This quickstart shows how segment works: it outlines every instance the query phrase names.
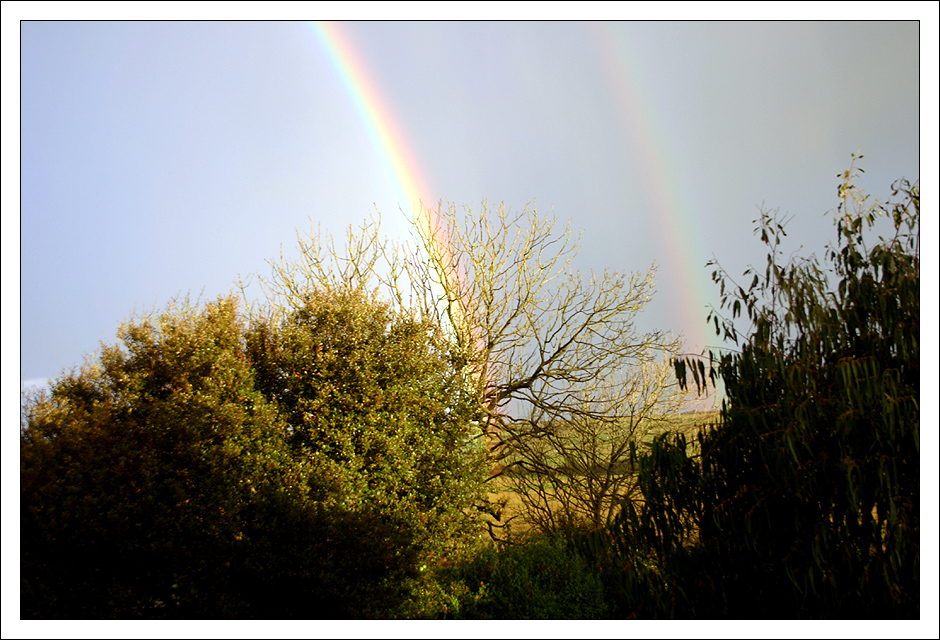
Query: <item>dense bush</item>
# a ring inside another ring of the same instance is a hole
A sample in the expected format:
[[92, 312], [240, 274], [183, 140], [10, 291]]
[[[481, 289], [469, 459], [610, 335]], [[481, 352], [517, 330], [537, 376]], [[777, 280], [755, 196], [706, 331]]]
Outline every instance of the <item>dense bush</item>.
[[26, 400], [21, 431], [21, 615], [26, 618], [175, 617], [379, 617], [396, 615], [408, 605], [426, 563], [473, 532], [472, 508], [485, 470], [473, 454], [460, 376], [437, 349], [436, 337], [427, 326], [395, 314], [370, 297], [351, 293], [310, 293], [308, 305], [287, 316], [283, 324], [246, 323], [233, 299], [221, 299], [200, 309], [185, 304], [124, 325], [119, 333], [123, 346], [104, 346], [99, 358], [53, 384], [51, 393]]
[[257, 373], [257, 387], [286, 420], [292, 449], [312, 464], [318, 477], [329, 480], [345, 505], [370, 504], [409, 523], [409, 527], [423, 547], [448, 545], [473, 532], [473, 506], [482, 500], [483, 452], [470, 426], [478, 408], [472, 382], [450, 363], [446, 342], [435, 325], [393, 312], [389, 306], [354, 290], [309, 293], [301, 306], [254, 323], [247, 336], [248, 353]]
[[479, 619], [590, 619], [604, 617], [607, 611], [601, 580], [595, 569], [564, 537], [530, 534], [519, 539], [482, 548], [449, 571], [442, 572], [440, 582], [447, 590], [449, 601], [448, 616]]
[[[732, 318], [714, 317], [715, 327], [741, 346], [738, 350], [710, 355], [710, 366], [695, 360], [676, 363], [681, 380], [689, 368], [698, 384], [721, 377], [727, 393], [719, 423], [700, 432], [694, 456], [681, 436], [663, 436], [637, 460], [644, 503], [627, 504], [610, 530], [582, 539], [582, 548], [602, 560], [618, 590], [620, 613], [653, 616], [738, 617], [918, 617], [920, 573], [919, 434], [919, 187], [900, 180], [894, 187], [900, 202], [871, 206], [852, 183], [852, 169], [844, 175], [836, 219], [838, 242], [827, 251], [828, 272], [814, 257], [780, 264], [779, 244], [785, 228], [766, 214], [759, 229], [770, 250], [764, 274], [754, 274], [750, 287], [725, 288], [731, 280], [719, 269], [714, 274]], [[894, 234], [867, 247], [864, 234], [882, 212], [894, 222]], [[733, 322], [744, 312], [753, 325], [745, 336]]]
[[[21, 597], [24, 616], [87, 617], [159, 615], [169, 608], [220, 614], [235, 604], [226, 598], [227, 565], [238, 554], [255, 505], [282, 494], [291, 500], [305, 495], [306, 468], [291, 459], [280, 436], [284, 426], [271, 405], [253, 388], [251, 372], [240, 341], [235, 307], [231, 300], [222, 300], [198, 312], [187, 305], [169, 310], [157, 318], [124, 324], [119, 333], [125, 347], [104, 347], [99, 360], [52, 384], [51, 397], [28, 402], [21, 437]], [[222, 592], [209, 594], [209, 586]]]

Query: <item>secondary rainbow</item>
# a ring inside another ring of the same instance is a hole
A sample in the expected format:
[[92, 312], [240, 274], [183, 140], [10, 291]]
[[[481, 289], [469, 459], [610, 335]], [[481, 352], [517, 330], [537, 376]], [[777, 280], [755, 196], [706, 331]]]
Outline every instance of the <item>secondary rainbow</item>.
[[663, 129], [658, 124], [654, 102], [642, 79], [641, 66], [627, 35], [610, 23], [591, 24], [593, 38], [617, 107], [622, 115], [620, 123], [641, 159], [643, 185], [649, 194], [659, 232], [661, 250], [669, 257], [661, 263], [659, 274], [672, 282], [679, 295], [671, 304], [684, 331], [687, 351], [698, 351], [706, 346], [707, 329], [705, 325], [708, 302], [707, 292], [711, 285], [705, 265], [706, 259], [694, 240], [697, 236], [698, 222], [692, 214], [693, 207], [682, 199], [682, 190], [677, 171], [671, 170]]

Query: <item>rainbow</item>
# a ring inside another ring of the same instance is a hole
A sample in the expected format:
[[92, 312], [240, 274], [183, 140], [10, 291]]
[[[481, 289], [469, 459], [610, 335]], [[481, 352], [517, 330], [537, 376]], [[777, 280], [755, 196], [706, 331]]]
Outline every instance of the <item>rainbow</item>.
[[634, 152], [643, 159], [641, 176], [644, 186], [652, 195], [653, 217], [658, 224], [661, 249], [670, 258], [662, 263], [659, 272], [672, 283], [679, 298], [671, 301], [672, 311], [686, 331], [686, 351], [699, 352], [705, 347], [707, 331], [705, 320], [709, 301], [706, 293], [712, 286], [705, 267], [707, 259], [693, 240], [698, 236], [698, 222], [692, 214], [693, 206], [681, 198], [682, 190], [678, 178], [679, 172], [671, 169], [663, 129], [657, 121], [655, 103], [642, 78], [638, 58], [626, 35], [616, 30], [614, 23], [592, 23], [593, 37], [615, 104], [622, 116], [620, 120], [623, 132], [632, 143]]
[[318, 41], [338, 74], [391, 181], [395, 186], [404, 204], [413, 211], [421, 211], [424, 203], [434, 203], [434, 198], [395, 120], [389, 112], [376, 85], [346, 34], [338, 23], [327, 22], [306, 23]]
[[[339, 76], [356, 109], [391, 182], [395, 185], [406, 206], [410, 209], [426, 238], [431, 240], [431, 248], [444, 265], [454, 264], [446, 232], [438, 223], [438, 213], [432, 206], [435, 200], [395, 120], [389, 112], [375, 83], [340, 25], [334, 22], [311, 22], [308, 26], [322, 47]], [[452, 302], [451, 315], [467, 327], [466, 319], [457, 302]], [[458, 282], [453, 282], [450, 290], [458, 290]], [[459, 273], [449, 276], [459, 280]]]
[[[668, 258], [660, 267], [660, 275], [672, 283], [678, 294], [671, 304], [678, 325], [686, 329], [687, 350], [700, 351], [706, 344], [706, 329], [704, 321], [711, 285], [704, 267], [706, 260], [693, 240], [697, 235], [697, 222], [692, 214], [692, 204], [682, 200], [678, 172], [671, 170], [663, 132], [656, 119], [655, 105], [641, 78], [637, 58], [627, 38], [610, 23], [592, 23], [590, 26], [615, 104], [623, 117], [620, 121], [625, 135], [630, 139], [635, 153], [643, 159], [643, 185], [652, 194], [653, 216], [659, 226], [660, 244]], [[340, 78], [385, 168], [401, 199], [418, 217], [417, 221], [426, 232], [432, 228], [437, 212], [422, 205], [436, 201], [395, 120], [341, 24], [329, 22], [315, 22], [306, 24], [323, 49]], [[433, 235], [435, 249], [445, 261], [449, 254], [447, 239]]]

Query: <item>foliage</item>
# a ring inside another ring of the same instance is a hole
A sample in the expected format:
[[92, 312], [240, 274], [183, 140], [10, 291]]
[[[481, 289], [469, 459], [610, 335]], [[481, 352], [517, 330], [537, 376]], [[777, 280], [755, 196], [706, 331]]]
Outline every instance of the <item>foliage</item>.
[[[644, 504], [637, 508], [629, 503], [609, 531], [582, 540], [582, 547], [621, 571], [620, 604], [642, 615], [754, 617], [919, 617], [919, 331], [919, 187], [901, 180], [892, 188], [899, 201], [872, 205], [854, 185], [855, 170], [842, 174], [835, 222], [839, 241], [826, 252], [828, 271], [813, 257], [781, 264], [779, 247], [785, 226], [766, 213], [758, 229], [769, 252], [765, 273], [745, 272], [753, 278], [748, 288], [736, 286], [720, 268], [713, 275], [732, 318], [710, 317], [718, 331], [741, 346], [738, 351], [709, 355], [709, 364], [693, 360], [676, 362], [680, 381], [689, 370], [699, 387], [720, 377], [727, 393], [719, 423], [697, 433], [700, 454], [688, 455], [684, 437], [665, 435], [638, 459]], [[895, 234], [867, 247], [864, 233], [881, 213], [890, 215]], [[744, 312], [753, 325], [746, 337], [733, 323]]]
[[408, 523], [410, 534], [421, 548], [439, 553], [476, 531], [473, 505], [482, 499], [481, 488], [485, 476], [482, 451], [476, 446], [470, 424], [475, 408], [472, 388], [461, 371], [452, 368], [446, 344], [438, 329], [426, 319], [412, 319], [360, 290], [344, 288], [330, 292], [311, 290], [303, 298], [302, 307], [274, 306], [269, 317], [256, 317], [247, 336], [248, 354], [257, 372], [257, 387], [285, 418], [292, 448], [311, 463], [319, 479], [333, 488], [317, 500], [339, 499], [348, 509], [368, 505]]
[[711, 557], [701, 551], [698, 534], [703, 516], [697, 490], [702, 481], [698, 459], [689, 455], [685, 433], [665, 432], [650, 443], [647, 451], [640, 455], [635, 444], [631, 447], [631, 458], [637, 468], [637, 488], [643, 499], [624, 501], [620, 512], [602, 529], [571, 532], [573, 545], [598, 569], [613, 618], [752, 617], [755, 611], [737, 610], [729, 616], [727, 609], [727, 592], [723, 580], [724, 573], [720, 563], [710, 566]]
[[27, 404], [21, 436], [21, 598], [23, 617], [62, 617], [161, 616], [170, 608], [182, 615], [198, 612], [207, 615], [228, 613], [238, 603], [227, 600], [228, 565], [246, 547], [245, 528], [254, 525], [252, 513], [265, 501], [296, 501], [304, 496], [308, 470], [289, 456], [279, 436], [284, 426], [271, 406], [253, 388], [251, 372], [242, 347], [234, 302], [223, 299], [199, 312], [185, 304], [158, 316], [124, 324], [118, 333], [125, 347], [104, 346], [99, 360], [53, 383], [50, 397], [39, 397]]
[[602, 583], [591, 565], [561, 536], [530, 535], [521, 539], [486, 547], [444, 575], [443, 583], [448, 586], [452, 595], [449, 615], [462, 618], [487, 619], [594, 619], [604, 617], [607, 612]]
[[200, 310], [186, 304], [125, 324], [118, 333], [124, 346], [104, 346], [99, 359], [53, 384], [51, 396], [36, 396], [26, 403], [21, 431], [21, 597], [23, 617], [231, 617], [248, 618], [387, 617], [399, 614], [421, 582], [420, 567], [473, 532], [470, 507], [486, 474], [465, 438], [468, 427], [459, 380], [437, 349], [437, 339], [429, 327], [394, 313], [374, 299], [349, 292], [324, 293], [312, 290], [303, 309], [246, 323], [232, 298], [224, 298]]

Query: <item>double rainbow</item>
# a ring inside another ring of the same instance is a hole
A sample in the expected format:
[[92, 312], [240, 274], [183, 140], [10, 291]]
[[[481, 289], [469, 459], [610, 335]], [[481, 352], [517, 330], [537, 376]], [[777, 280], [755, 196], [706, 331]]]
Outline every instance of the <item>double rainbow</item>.
[[[685, 338], [696, 351], [705, 346], [704, 314], [707, 302], [704, 293], [709, 286], [702, 256], [694, 242], [696, 222], [691, 214], [691, 206], [681, 201], [677, 175], [671, 171], [662, 135], [656, 125], [655, 106], [638, 76], [639, 66], [626, 38], [610, 23], [593, 25], [595, 40], [618, 111], [622, 114], [621, 125], [633, 143], [634, 151], [644, 159], [643, 185], [653, 194], [654, 217], [659, 228], [660, 245], [670, 258], [662, 264], [660, 273], [672, 282], [678, 294], [670, 303], [680, 325], [690, 332]], [[403, 202], [410, 207], [423, 229], [428, 232], [434, 225], [435, 210], [421, 205], [436, 202], [406, 141], [364, 64], [339, 23], [317, 22], [307, 24], [337, 72], [389, 177]], [[442, 260], [450, 255], [447, 240], [432, 233], [431, 237]]]

